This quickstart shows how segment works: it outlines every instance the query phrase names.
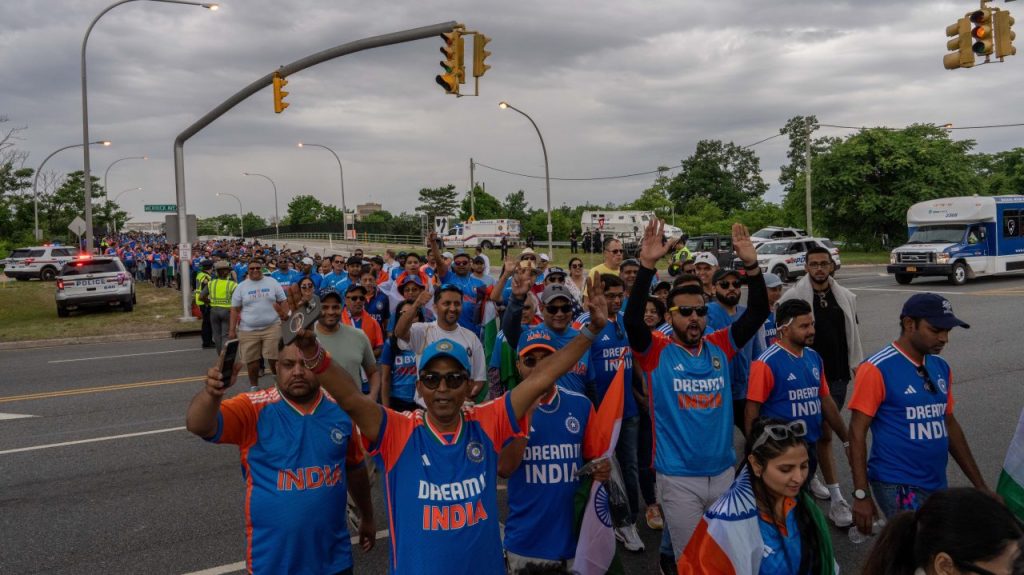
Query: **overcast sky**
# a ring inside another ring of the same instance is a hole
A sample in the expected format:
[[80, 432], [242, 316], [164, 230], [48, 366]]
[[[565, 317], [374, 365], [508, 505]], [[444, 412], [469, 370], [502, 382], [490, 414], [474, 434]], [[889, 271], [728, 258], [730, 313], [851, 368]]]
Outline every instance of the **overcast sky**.
[[[455, 184], [462, 194], [469, 186], [469, 159], [512, 171], [543, 175], [543, 159], [536, 135], [526, 118], [496, 105], [504, 99], [531, 115], [545, 135], [552, 177], [590, 177], [626, 174], [680, 163], [701, 139], [720, 139], [746, 145], [772, 135], [793, 115], [816, 114], [821, 123], [897, 127], [920, 121], [963, 126], [1023, 121], [1015, 112], [1024, 58], [967, 70], [944, 70], [945, 27], [978, 3], [790, 0], [702, 2], [650, 0], [577, 2], [522, 0], [515, 2], [468, 1], [224, 0], [219, 11], [146, 1], [119, 6], [102, 18], [90, 37], [88, 55], [91, 138], [113, 140], [111, 148], [92, 149], [92, 172], [100, 178], [110, 163], [122, 157], [148, 155], [149, 161], [123, 161], [109, 172], [110, 195], [141, 185], [144, 190], [123, 195], [121, 204], [137, 222], [156, 219], [141, 210], [145, 203], [174, 203], [172, 145], [177, 134], [242, 87], [280, 66], [326, 48], [370, 36], [453, 20], [492, 36], [490, 65], [477, 98], [447, 96], [435, 82], [442, 40], [435, 38], [360, 53], [324, 63], [289, 77], [290, 109], [275, 115], [269, 86], [193, 137], [185, 146], [188, 211], [202, 217], [238, 211], [234, 199], [214, 196], [219, 190], [240, 196], [245, 208], [269, 218], [274, 213], [273, 192], [266, 179], [242, 176], [242, 171], [260, 172], [276, 180], [282, 217], [291, 198], [306, 193], [340, 206], [337, 162], [326, 150], [295, 147], [299, 140], [331, 146], [343, 160], [347, 207], [373, 199], [393, 213], [414, 210], [419, 188]], [[31, 154], [27, 165], [34, 167], [53, 150], [82, 141], [79, 55], [82, 37], [89, 22], [110, 0], [3, 0], [0, 4], [0, 114], [10, 117], [7, 126], [28, 126], [19, 145]], [[630, 200], [653, 182], [653, 175], [601, 182], [552, 182], [552, 205]], [[497, 198], [523, 188], [532, 207], [544, 206], [544, 181], [504, 175], [479, 167], [475, 176]], [[786, 137], [756, 146], [771, 201], [779, 200], [778, 169], [785, 161]], [[1021, 128], [955, 131], [953, 137], [977, 139], [979, 151], [998, 151], [1020, 145]], [[81, 150], [68, 150], [46, 164], [63, 172], [82, 168]], [[823, 128], [817, 135], [843, 135], [849, 131]]]

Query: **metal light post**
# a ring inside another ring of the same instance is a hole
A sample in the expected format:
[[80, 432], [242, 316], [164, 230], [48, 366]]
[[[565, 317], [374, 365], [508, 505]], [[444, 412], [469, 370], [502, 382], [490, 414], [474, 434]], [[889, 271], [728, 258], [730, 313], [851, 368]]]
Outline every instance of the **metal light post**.
[[[63, 147], [53, 152], [45, 158], [36, 171], [34, 175], [33, 185], [34, 219], [34, 233], [36, 241], [41, 239], [41, 231], [39, 227], [37, 183], [40, 174], [47, 161], [59, 152], [72, 148], [82, 146], [82, 144], [75, 144]], [[96, 141], [89, 144], [107, 146], [111, 145], [111, 141]], [[86, 205], [91, 204], [87, 200]]]
[[[144, 188], [140, 187], [126, 189], [122, 191], [116, 195], [113, 201], [116, 205], [118, 199], [124, 194], [131, 191], [140, 191]], [[113, 233], [116, 235], [119, 231], [116, 220], [113, 220]], [[106, 207], [109, 214], [110, 205], [111, 201], [107, 200]]]
[[238, 196], [230, 193], [219, 192], [215, 194], [218, 196], [228, 196], [234, 198], [238, 203], [239, 208], [240, 226], [240, 235], [244, 241], [244, 224], [243, 211], [242, 204]]
[[[80, 61], [81, 77], [82, 109], [84, 173], [84, 182], [86, 234], [86, 242], [88, 253], [92, 253], [94, 239], [93, 234], [93, 225], [91, 198], [91, 171], [89, 149], [89, 136], [87, 86], [86, 55], [87, 43], [92, 30], [101, 17], [119, 5], [138, 0], [118, 0], [99, 13], [92, 21], [87, 29], [82, 42]], [[148, 1], [198, 6], [214, 11], [219, 8], [218, 4], [194, 2], [183, 0], [148, 0]]]
[[[127, 160], [139, 159], [144, 160], [148, 160], [148, 156], [141, 156], [137, 157], [126, 157], [116, 160], [109, 165], [105, 171], [103, 180], [104, 188], [104, 196], [105, 202], [109, 207], [109, 192], [108, 177], [110, 169], [116, 164], [122, 161]], [[109, 212], [107, 215], [109, 221]]]
[[250, 176], [257, 176], [265, 178], [272, 184], [274, 192], [275, 212], [275, 238], [279, 240], [279, 222], [280, 220], [278, 206], [278, 198], [276, 184], [271, 178], [263, 174], [255, 173], [243, 172], [243, 175]]
[[537, 125], [529, 115], [504, 101], [499, 103], [499, 109], [511, 109], [521, 114], [529, 120], [535, 129], [540, 140], [544, 157], [545, 173], [547, 216], [548, 252], [550, 257], [554, 257], [553, 246], [553, 229], [551, 217], [551, 206], [550, 183], [548, 158], [544, 141], [541, 133]]
[[338, 163], [341, 185], [341, 197], [343, 217], [343, 241], [348, 241], [347, 230], [348, 230], [347, 221], [347, 215], [344, 185], [343, 168], [339, 156], [330, 148], [324, 145], [299, 142], [298, 148], [309, 147], [318, 147], [327, 150], [334, 156]]

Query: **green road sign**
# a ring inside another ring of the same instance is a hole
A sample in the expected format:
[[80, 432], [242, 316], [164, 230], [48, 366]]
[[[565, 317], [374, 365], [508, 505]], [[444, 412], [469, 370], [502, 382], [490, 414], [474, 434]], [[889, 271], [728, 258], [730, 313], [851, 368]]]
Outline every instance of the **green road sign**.
[[177, 212], [177, 204], [158, 204], [156, 205], [144, 205], [144, 212]]

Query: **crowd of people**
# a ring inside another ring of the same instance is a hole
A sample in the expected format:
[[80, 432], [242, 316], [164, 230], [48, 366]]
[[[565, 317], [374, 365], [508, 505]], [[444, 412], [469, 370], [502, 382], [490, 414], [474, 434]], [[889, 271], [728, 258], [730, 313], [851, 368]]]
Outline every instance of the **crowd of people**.
[[[855, 295], [835, 281], [831, 253], [813, 248], [807, 255], [807, 275], [785, 291], [781, 279], [759, 269], [748, 231], [737, 223], [732, 232], [739, 269], [723, 269], [711, 254], [686, 254], [664, 241], [662, 223], [655, 219], [646, 230], [636, 259], [627, 259], [618, 239], [604, 238], [601, 263], [589, 269], [575, 256], [562, 268], [529, 247], [493, 266], [481, 250], [445, 252], [432, 234], [425, 251], [324, 256], [236, 240], [193, 245], [196, 305], [204, 320], [203, 345], [221, 351], [227, 340], [239, 339], [238, 359], [227, 380], [246, 374], [250, 390], [228, 398], [219, 360], [188, 408], [188, 430], [209, 441], [239, 446], [246, 485], [247, 568], [254, 573], [352, 573], [351, 528], [364, 551], [374, 547], [376, 528], [369, 489], [376, 480], [385, 497], [391, 573], [595, 573], [591, 557], [576, 557], [581, 520], [575, 498], [590, 481], [620, 485], [624, 504], [613, 523], [615, 537], [625, 552], [646, 552], [636, 526], [641, 522], [663, 534], [658, 559], [663, 573], [831, 574], [839, 571], [832, 542], [834, 526], [874, 540], [869, 573], [1019, 573], [1021, 528], [985, 482], [954, 412], [952, 367], [939, 356], [952, 329], [968, 327], [941, 295], [918, 293], [905, 301], [893, 343], [867, 356], [861, 346]], [[317, 296], [320, 319], [285, 346], [281, 332]], [[618, 415], [614, 450], [602, 452], [603, 414], [610, 404]], [[950, 454], [975, 488], [947, 490], [946, 468]], [[503, 531], [499, 529], [498, 478], [507, 480], [508, 504]], [[844, 495], [837, 480], [840, 465], [849, 466], [855, 490]], [[161, 245], [158, 237], [134, 238], [136, 248]]]

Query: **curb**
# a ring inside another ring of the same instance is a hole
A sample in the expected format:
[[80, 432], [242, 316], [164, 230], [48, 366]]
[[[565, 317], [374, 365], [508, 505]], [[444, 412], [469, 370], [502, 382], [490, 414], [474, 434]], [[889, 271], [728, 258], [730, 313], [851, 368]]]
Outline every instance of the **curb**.
[[150, 340], [178, 338], [200, 335], [201, 331], [197, 330], [166, 331], [120, 334], [101, 336], [84, 336], [69, 338], [4, 342], [0, 342], [0, 351], [29, 349], [81, 344]]

